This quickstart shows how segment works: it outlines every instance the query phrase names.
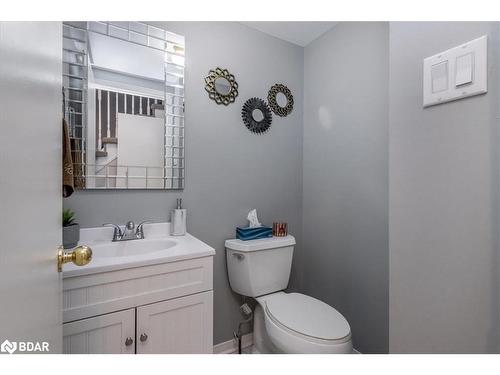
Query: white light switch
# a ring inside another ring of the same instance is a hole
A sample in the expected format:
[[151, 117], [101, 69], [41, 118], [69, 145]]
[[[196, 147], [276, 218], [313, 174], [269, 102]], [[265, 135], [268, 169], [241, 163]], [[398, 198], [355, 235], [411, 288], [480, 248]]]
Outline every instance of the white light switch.
[[469, 84], [473, 82], [473, 72], [474, 56], [473, 52], [460, 56], [458, 56], [456, 60], [456, 65], [455, 86], [458, 87], [464, 85]]
[[423, 66], [423, 106], [426, 107], [485, 93], [487, 92], [487, 77], [488, 71], [487, 54], [488, 39], [486, 35], [476, 39], [439, 53], [424, 59]]
[[448, 89], [448, 61], [443, 61], [443, 62], [433, 65], [431, 69], [432, 85], [432, 92], [437, 93]]

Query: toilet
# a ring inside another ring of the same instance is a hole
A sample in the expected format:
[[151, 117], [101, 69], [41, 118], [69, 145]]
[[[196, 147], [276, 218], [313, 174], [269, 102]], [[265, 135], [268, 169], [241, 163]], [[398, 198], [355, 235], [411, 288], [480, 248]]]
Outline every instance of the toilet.
[[231, 239], [225, 242], [229, 281], [233, 291], [244, 296], [253, 297], [257, 302], [254, 314], [254, 328], [253, 332], [254, 346], [259, 353], [290, 353], [347, 354], [352, 353], [352, 344], [350, 327], [346, 319], [335, 309], [322, 301], [300, 293], [286, 293], [282, 291], [287, 287], [290, 275], [294, 247], [296, 243], [294, 236], [289, 235], [285, 237], [276, 237], [246, 241]]

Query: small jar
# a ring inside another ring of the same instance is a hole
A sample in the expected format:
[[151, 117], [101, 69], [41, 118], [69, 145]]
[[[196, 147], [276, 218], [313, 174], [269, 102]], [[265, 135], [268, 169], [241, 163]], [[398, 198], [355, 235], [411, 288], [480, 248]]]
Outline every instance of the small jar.
[[287, 224], [286, 222], [273, 222], [273, 236], [278, 237], [284, 237], [288, 235]]

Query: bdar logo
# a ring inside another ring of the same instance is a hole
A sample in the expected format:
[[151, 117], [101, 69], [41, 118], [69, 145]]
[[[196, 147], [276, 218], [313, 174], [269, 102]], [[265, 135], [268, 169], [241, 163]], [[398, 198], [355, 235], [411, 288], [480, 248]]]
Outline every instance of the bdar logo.
[[10, 342], [9, 340], [5, 340], [0, 346], [0, 351], [3, 352], [7, 352], [11, 354], [13, 354], [17, 349], [17, 343], [15, 342]]

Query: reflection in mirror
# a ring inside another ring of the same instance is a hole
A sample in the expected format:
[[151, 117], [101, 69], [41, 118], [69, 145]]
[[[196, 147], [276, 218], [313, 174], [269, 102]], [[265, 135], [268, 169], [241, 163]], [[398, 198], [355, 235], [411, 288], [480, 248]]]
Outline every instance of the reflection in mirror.
[[216, 91], [221, 95], [225, 95], [224, 96], [229, 94], [231, 90], [231, 83], [224, 77], [217, 77], [214, 83]]
[[263, 112], [259, 109], [254, 109], [252, 112], [252, 116], [253, 120], [257, 122], [261, 122], [264, 118], [264, 116]]
[[276, 100], [277, 104], [281, 107], [286, 107], [287, 103], [287, 99], [285, 94], [282, 92], [278, 92], [276, 96]]
[[[77, 83], [73, 75], [63, 75], [66, 113], [79, 113], [81, 117], [80, 133], [77, 134], [81, 142], [75, 146], [72, 141], [73, 162], [80, 166], [75, 169], [83, 189], [178, 189], [184, 187], [184, 38], [153, 26], [137, 22], [127, 22], [111, 25], [107, 22], [65, 22], [63, 36], [64, 48], [63, 52], [65, 71], [72, 72], [71, 67], [84, 65], [85, 73]], [[75, 128], [75, 123], [70, 116], [66, 116], [70, 129]], [[81, 87], [80, 95], [74, 96], [74, 87]]]

